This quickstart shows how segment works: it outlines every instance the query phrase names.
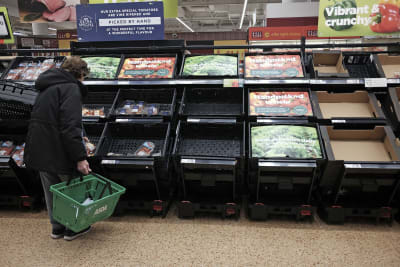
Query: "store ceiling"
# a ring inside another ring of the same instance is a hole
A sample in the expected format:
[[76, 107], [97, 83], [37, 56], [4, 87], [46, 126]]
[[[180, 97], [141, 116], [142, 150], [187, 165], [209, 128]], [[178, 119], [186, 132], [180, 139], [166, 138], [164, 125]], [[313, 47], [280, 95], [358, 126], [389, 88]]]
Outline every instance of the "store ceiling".
[[[283, 0], [248, 0], [242, 29], [239, 28], [241, 17], [245, 0], [179, 0], [178, 5], [178, 17], [188, 26], [196, 32], [237, 31], [241, 30], [246, 31], [249, 26], [264, 26], [266, 3], [281, 3]], [[10, 12], [14, 31], [32, 32], [30, 23], [20, 23], [18, 15], [18, 0], [0, 0], [0, 6], [4, 6], [8, 7]], [[188, 32], [189, 30], [182, 23], [175, 19], [165, 19], [165, 31], [169, 33]], [[72, 29], [76, 28], [76, 23], [49, 23], [49, 28], [62, 29]]]

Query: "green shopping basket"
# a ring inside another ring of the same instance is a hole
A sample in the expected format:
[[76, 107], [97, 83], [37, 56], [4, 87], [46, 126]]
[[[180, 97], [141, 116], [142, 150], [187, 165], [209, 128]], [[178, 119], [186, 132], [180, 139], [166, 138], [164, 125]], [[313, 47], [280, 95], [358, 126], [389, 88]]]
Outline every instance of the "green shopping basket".
[[[84, 177], [77, 178], [51, 186], [50, 190], [53, 194], [53, 218], [57, 221], [71, 230], [75, 232], [79, 232], [85, 229], [94, 223], [106, 219], [112, 215], [121, 195], [125, 193], [126, 189], [114, 182], [97, 174], [92, 173]], [[87, 205], [82, 204], [87, 198], [91, 198], [93, 202]]]

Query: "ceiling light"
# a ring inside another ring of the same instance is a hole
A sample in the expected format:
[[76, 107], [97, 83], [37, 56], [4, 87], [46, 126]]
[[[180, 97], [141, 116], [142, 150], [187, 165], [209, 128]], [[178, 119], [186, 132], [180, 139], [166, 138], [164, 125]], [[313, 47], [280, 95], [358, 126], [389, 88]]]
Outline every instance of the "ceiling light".
[[244, 3], [241, 17], [239, 29], [242, 29], [244, 18], [244, 17], [247, 7], [248, 0], [245, 0]]
[[54, 28], [49, 28], [47, 29], [56, 31], [58, 29]]
[[184, 26], [189, 30], [192, 32], [194, 32], [194, 30], [187, 25], [187, 24], [183, 22], [180, 18], [176, 17], [177, 20]]

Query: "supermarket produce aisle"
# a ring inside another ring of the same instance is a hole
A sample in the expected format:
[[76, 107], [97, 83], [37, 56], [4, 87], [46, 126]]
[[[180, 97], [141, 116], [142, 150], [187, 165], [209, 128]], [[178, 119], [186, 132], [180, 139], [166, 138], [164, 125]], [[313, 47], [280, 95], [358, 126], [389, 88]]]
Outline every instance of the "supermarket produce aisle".
[[45, 212], [36, 213], [7, 211], [0, 211], [0, 266], [72, 266], [203, 266], [400, 266], [400, 226], [397, 222], [392, 226], [355, 222], [339, 226], [326, 225], [318, 217], [313, 224], [307, 222], [297, 223], [291, 220], [278, 219], [265, 222], [252, 222], [243, 217], [238, 221], [205, 217], [192, 220], [181, 220], [177, 218], [176, 211], [172, 209], [166, 219], [130, 215], [112, 218], [105, 222], [97, 223], [89, 234], [75, 241], [53, 240], [49, 237], [50, 226]]

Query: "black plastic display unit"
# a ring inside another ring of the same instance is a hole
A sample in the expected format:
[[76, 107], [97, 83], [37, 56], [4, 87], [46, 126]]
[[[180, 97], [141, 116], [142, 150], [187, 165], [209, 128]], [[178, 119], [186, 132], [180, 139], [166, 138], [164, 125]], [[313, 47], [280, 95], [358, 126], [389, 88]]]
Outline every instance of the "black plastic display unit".
[[377, 62], [372, 54], [368, 53], [343, 52], [343, 60], [344, 64], [348, 70], [349, 74], [351, 78], [379, 78], [381, 77], [378, 71], [378, 66], [379, 62]]
[[32, 88], [24, 85], [12, 82], [4, 81], [0, 81], [0, 121], [18, 121], [29, 120], [32, 107], [38, 94], [37, 91], [32, 90]]
[[[248, 122], [257, 122], [280, 121], [291, 121], [296, 120], [297, 122], [301, 121], [305, 123], [312, 122], [316, 121], [314, 108], [312, 104], [311, 93], [310, 89], [304, 88], [298, 87], [300, 88], [280, 88], [282, 89], [274, 88], [247, 88], [247, 96], [248, 118]], [[250, 93], [253, 92], [307, 92], [309, 96], [310, 100], [311, 107], [313, 115], [309, 116], [300, 115], [298, 116], [274, 116], [258, 115], [252, 114], [250, 104]]]
[[[172, 88], [167, 88], [163, 89], [120, 89], [118, 93], [112, 108], [110, 112], [112, 118], [119, 122], [127, 122], [142, 121], [146, 120], [151, 121], [171, 121], [173, 117], [176, 105], [176, 90]], [[129, 115], [117, 114], [117, 110], [126, 100], [138, 101], [142, 101], [146, 104], [157, 104], [159, 108], [158, 113], [162, 110], [166, 114], [157, 114], [153, 115], [143, 114], [131, 114]]]
[[373, 129], [362, 130], [358, 129], [335, 129], [331, 126], [320, 126], [327, 157], [327, 162], [320, 181], [317, 195], [320, 203], [319, 212], [320, 217], [329, 223], [336, 224], [343, 224], [348, 218], [361, 217], [374, 219], [378, 222], [384, 220], [391, 223], [398, 210], [398, 204], [400, 200], [395, 198], [399, 190], [400, 182], [400, 150], [390, 126], [377, 126]]
[[112, 108], [116, 99], [117, 93], [116, 91], [112, 92], [106, 91], [108, 92], [101, 92], [89, 91], [87, 96], [83, 99], [83, 108], [92, 109], [99, 109], [104, 108], [104, 116], [85, 116], [83, 113], [83, 122], [103, 122], [108, 119], [109, 119], [112, 113]]
[[[313, 220], [317, 205], [314, 195], [321, 173], [321, 169], [326, 157], [323, 148], [321, 135], [318, 125], [313, 123], [304, 123], [295, 120], [291, 122], [287, 121], [278, 121], [267, 123], [249, 123], [248, 131], [249, 131], [248, 145], [249, 149], [248, 176], [249, 197], [248, 200], [248, 215], [251, 220], [266, 220], [271, 216], [289, 216], [294, 217], [298, 220], [308, 219]], [[253, 156], [252, 150], [251, 131], [252, 127], [261, 126], [271, 126], [273, 125], [306, 126], [316, 128], [321, 149], [321, 158], [313, 158], [299, 159], [284, 157], [286, 158], [266, 158]]]
[[[169, 171], [170, 137], [170, 127], [169, 123], [150, 123], [146, 122], [140, 123], [117, 123], [111, 122], [106, 124], [96, 155], [102, 158], [101, 163], [104, 175], [127, 188], [127, 192], [121, 199], [116, 212], [123, 212], [127, 210], [143, 210], [148, 212], [152, 215], [159, 215], [166, 216], [171, 200], [173, 184]], [[135, 156], [136, 150], [140, 148], [144, 142], [152, 142], [155, 146], [153, 153], [149, 157]], [[108, 153], [117, 154], [113, 156]]]
[[[123, 81], [144, 81], [142, 80], [151, 81], [157, 81], [172, 80], [176, 78], [179, 64], [178, 59], [179, 59], [178, 54], [126, 54], [122, 56], [120, 63], [120, 65], [117, 72], [117, 79]], [[168, 57], [175, 58], [175, 63], [173, 69], [172, 77], [170, 78], [119, 78], [119, 76], [122, 70], [125, 60], [129, 58], [158, 58], [161, 57]]]
[[245, 115], [244, 100], [244, 92], [242, 88], [192, 88], [186, 87], [183, 92], [179, 113], [180, 118], [187, 119], [211, 121], [229, 119], [238, 120], [243, 120]]
[[[84, 59], [84, 58], [97, 57], [106, 57], [119, 58], [120, 60], [120, 61], [116, 70], [115, 76], [113, 78], [109, 79], [93, 78], [88, 78], [84, 80], [87, 81], [102, 81], [117, 80], [118, 78], [119, 71], [121, 64], [121, 62], [122, 54], [107, 54], [105, 55], [81, 55], [80, 57]], [[90, 65], [88, 64], [89, 69], [90, 69]]]
[[308, 79], [309, 75], [306, 69], [306, 67], [304, 63], [305, 62], [304, 58], [300, 52], [284, 52], [286, 53], [280, 52], [267, 52], [265, 53], [245, 53], [245, 59], [247, 55], [248, 56], [266, 56], [270, 55], [274, 56], [285, 55], [296, 55], [300, 56], [300, 62], [302, 69], [303, 73], [303, 77], [274, 77], [270, 78], [266, 77], [246, 77], [246, 68], [247, 68], [246, 64], [246, 60], [244, 60], [244, 78], [247, 80], [286, 80], [301, 79], [299, 80]]
[[392, 127], [396, 136], [400, 136], [400, 87], [389, 87], [388, 90], [387, 94], [384, 94], [383, 99], [383, 108], [385, 111], [387, 115], [390, 120]]
[[[344, 90], [342, 91], [311, 91], [311, 100], [318, 123], [322, 125], [333, 125], [337, 128], [364, 129], [370, 128], [371, 129], [378, 125], [387, 125], [386, 118], [379, 102], [374, 93], [363, 91]], [[352, 116], [350, 115], [342, 116], [330, 115], [328, 114], [347, 114], [351, 113], [356, 115]], [[358, 104], [358, 107], [353, 105]], [[346, 105], [350, 103], [352, 105]]]
[[[5, 80], [12, 81], [14, 80], [10, 80], [6, 79], [7, 76], [10, 71], [11, 70], [17, 68], [20, 63], [23, 62], [42, 62], [47, 59], [54, 59], [55, 62], [59, 63], [63, 63], [66, 58], [67, 57], [62, 56], [50, 57], [32, 57], [23, 56], [19, 57], [16, 57], [9, 66], [7, 70], [3, 73], [2, 79]], [[16, 80], [14, 81], [23, 82], [35, 82], [32, 80]]]
[[102, 158], [98, 156], [99, 145], [101, 137], [103, 133], [105, 127], [105, 123], [89, 122], [84, 122], [83, 125], [84, 136], [88, 138], [90, 143], [92, 143], [96, 148], [93, 155], [88, 157], [88, 159], [91, 169], [96, 173], [101, 173], [102, 171], [100, 162]]
[[[43, 193], [37, 173], [24, 167], [19, 167], [11, 156], [0, 156], [0, 206], [6, 207], [29, 208], [30, 210], [37, 208], [40, 203]], [[16, 145], [22, 145], [25, 141], [27, 130], [27, 125], [11, 125], [6, 122], [0, 122], [0, 141], [12, 141]]]
[[14, 57], [1, 57], [0, 55], [0, 79], [1, 79], [3, 75], [8, 69], [10, 65], [13, 61], [16, 58]]
[[[184, 55], [180, 71], [180, 76], [178, 77], [185, 79], [220, 79], [239, 78], [239, 55], [237, 54], [187, 54], [189, 55]], [[183, 73], [186, 61], [186, 58], [192, 57], [196, 57], [197, 56], [223, 56], [236, 57], [237, 59], [237, 71], [236, 75], [183, 75]]]
[[178, 125], [176, 141], [175, 142], [173, 153], [176, 170], [179, 178], [180, 188], [180, 195], [178, 205], [178, 214], [179, 218], [192, 218], [198, 213], [206, 212], [215, 213], [219, 213], [223, 218], [230, 217], [234, 217], [238, 219], [240, 215], [240, 197], [243, 186], [243, 181], [245, 161], [245, 128], [243, 123], [227, 123], [223, 124], [201, 123], [191, 123], [180, 121]]

